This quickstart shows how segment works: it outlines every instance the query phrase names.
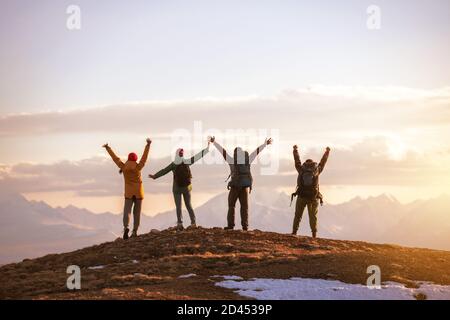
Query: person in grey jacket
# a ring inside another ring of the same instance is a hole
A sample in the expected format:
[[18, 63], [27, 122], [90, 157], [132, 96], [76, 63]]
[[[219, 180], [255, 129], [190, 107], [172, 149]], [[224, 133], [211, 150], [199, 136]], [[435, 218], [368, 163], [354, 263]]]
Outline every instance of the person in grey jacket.
[[165, 175], [170, 172], [173, 172], [173, 184], [172, 191], [176, 207], [177, 221], [177, 229], [181, 231], [184, 229], [182, 215], [182, 205], [181, 200], [184, 199], [185, 205], [190, 217], [191, 223], [190, 227], [193, 228], [197, 227], [195, 214], [191, 203], [192, 179], [192, 175], [189, 167], [208, 153], [210, 142], [208, 139], [208, 146], [204, 149], [189, 159], [184, 159], [184, 150], [179, 148], [176, 152], [174, 161], [164, 168], [155, 174], [150, 174], [148, 178], [157, 179]]

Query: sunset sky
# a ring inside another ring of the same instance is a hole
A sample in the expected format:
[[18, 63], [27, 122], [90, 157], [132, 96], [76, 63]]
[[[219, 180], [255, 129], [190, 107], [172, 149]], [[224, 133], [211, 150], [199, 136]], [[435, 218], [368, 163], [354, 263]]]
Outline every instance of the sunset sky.
[[[122, 177], [101, 146], [107, 141], [121, 157], [132, 151], [142, 154], [147, 135], [153, 139], [149, 161], [143, 172], [147, 197], [143, 211], [152, 214], [173, 208], [170, 175], [154, 182], [145, 177], [168, 164], [175, 148], [182, 145], [189, 154], [206, 146], [206, 137], [212, 133], [227, 150], [240, 145], [251, 151], [271, 135], [275, 140], [254, 168], [255, 187], [291, 192], [296, 181], [291, 152], [293, 144], [298, 144], [303, 159], [310, 157], [319, 160], [326, 146], [333, 148], [329, 162], [321, 178], [321, 187], [327, 201], [337, 204], [353, 197], [390, 193], [403, 202], [449, 193], [450, 183], [450, 5], [449, 0], [329, 1], [100, 1], [2, 0], [0, 16], [0, 192], [17, 191], [31, 199], [42, 200], [52, 205], [73, 205], [99, 212], [120, 212], [122, 204]], [[224, 192], [228, 169], [213, 152], [193, 168], [194, 205], [199, 205], [217, 193]], [[81, 10], [81, 30], [69, 30], [66, 26], [68, 5], [78, 5]], [[381, 30], [367, 29], [367, 7], [373, 3], [381, 9]], [[173, 142], [180, 133], [185, 140]]]

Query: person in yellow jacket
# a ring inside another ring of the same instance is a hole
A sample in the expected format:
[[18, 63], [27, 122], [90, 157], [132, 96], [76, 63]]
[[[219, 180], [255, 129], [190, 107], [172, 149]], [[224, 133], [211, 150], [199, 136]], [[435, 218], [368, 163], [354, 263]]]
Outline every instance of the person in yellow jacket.
[[128, 155], [128, 159], [125, 163], [116, 155], [108, 144], [103, 145], [115, 163], [119, 168], [121, 173], [124, 177], [125, 186], [124, 191], [125, 200], [123, 214], [123, 221], [124, 229], [123, 238], [124, 240], [128, 239], [129, 227], [131, 212], [133, 210], [133, 229], [131, 237], [136, 237], [138, 228], [140, 223], [140, 218], [142, 203], [143, 198], [144, 200], [144, 192], [141, 175], [141, 171], [145, 165], [149, 153], [151, 141], [148, 137], [146, 141], [147, 142], [142, 156], [139, 162], [136, 153], [131, 153]]

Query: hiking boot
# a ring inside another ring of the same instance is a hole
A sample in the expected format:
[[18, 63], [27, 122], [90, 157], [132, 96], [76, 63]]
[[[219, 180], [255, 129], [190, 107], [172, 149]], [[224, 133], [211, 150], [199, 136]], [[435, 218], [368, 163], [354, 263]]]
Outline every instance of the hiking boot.
[[223, 230], [233, 230], [234, 228], [235, 227], [228, 226], [223, 228], [225, 229]]
[[312, 232], [312, 237], [315, 238], [317, 237], [317, 232], [315, 231]]
[[130, 238], [134, 238], [138, 236], [137, 233], [137, 231], [133, 231], [131, 236], [130, 237]]
[[296, 236], [297, 235], [297, 231], [292, 231], [292, 233], [291, 234]]
[[186, 228], [188, 229], [196, 229], [197, 227], [196, 223], [192, 223], [189, 227]]
[[244, 231], [248, 231], [248, 227], [246, 226], [241, 229]]
[[128, 232], [129, 234], [129, 229], [127, 228], [124, 229], [123, 238], [125, 240], [127, 240], [129, 237]]
[[177, 227], [177, 231], [181, 231], [185, 229], [184, 228], [183, 224], [179, 223], [178, 222], [176, 229]]

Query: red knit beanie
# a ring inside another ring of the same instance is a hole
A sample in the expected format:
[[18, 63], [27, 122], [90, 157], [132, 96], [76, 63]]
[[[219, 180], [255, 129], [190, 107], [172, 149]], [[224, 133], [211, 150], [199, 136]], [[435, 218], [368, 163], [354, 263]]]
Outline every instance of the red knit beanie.
[[138, 155], [137, 157], [136, 153], [129, 153], [128, 157], [128, 161], [137, 161], [138, 159]]

